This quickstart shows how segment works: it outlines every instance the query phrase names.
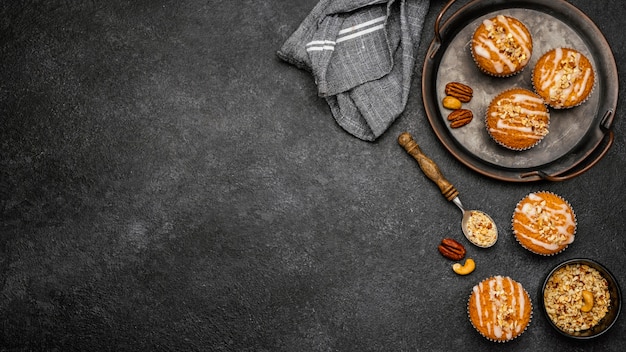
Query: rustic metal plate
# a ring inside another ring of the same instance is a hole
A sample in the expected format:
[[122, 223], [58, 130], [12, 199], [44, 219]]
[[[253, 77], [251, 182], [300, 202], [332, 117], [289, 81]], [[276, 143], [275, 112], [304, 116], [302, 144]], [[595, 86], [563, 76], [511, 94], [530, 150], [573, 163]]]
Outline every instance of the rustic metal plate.
[[[440, 13], [435, 25], [435, 37], [430, 46], [424, 63], [422, 86], [424, 104], [430, 124], [440, 141], [458, 160], [479, 173], [501, 180], [516, 182], [525, 182], [545, 179], [555, 181], [565, 180], [577, 176], [594, 166], [608, 151], [614, 138], [611, 128], [618, 97], [618, 78], [616, 64], [610, 48], [601, 32], [587, 16], [572, 5], [562, 0], [489, 1], [475, 0], [462, 7], [441, 24], [441, 18], [454, 1], [449, 2]], [[531, 75], [535, 63], [544, 52], [557, 47], [569, 47], [579, 50], [589, 58], [596, 72], [596, 82], [594, 90], [587, 101], [578, 107], [559, 110], [550, 108], [550, 132], [537, 146], [525, 151], [512, 151], [497, 144], [490, 137], [484, 125], [485, 112], [490, 100], [503, 90], [515, 87], [520, 87], [532, 90]], [[533, 53], [529, 64], [522, 73], [508, 78], [495, 78], [482, 73], [473, 61], [470, 50], [471, 39], [474, 31], [483, 20], [499, 14], [511, 15], [525, 23], [533, 37]], [[469, 84], [474, 90], [474, 98], [463, 106], [473, 111], [475, 118], [470, 124], [458, 129], [451, 129], [446, 118], [449, 112], [441, 106], [445, 84], [453, 81]]]

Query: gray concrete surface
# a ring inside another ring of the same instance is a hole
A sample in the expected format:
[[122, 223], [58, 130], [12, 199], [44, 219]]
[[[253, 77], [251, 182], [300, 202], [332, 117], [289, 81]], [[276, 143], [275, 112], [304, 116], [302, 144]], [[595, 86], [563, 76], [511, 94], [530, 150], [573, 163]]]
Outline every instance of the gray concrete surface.
[[[433, 23], [444, 2], [433, 0], [424, 32], [411, 96], [405, 112], [381, 138], [372, 144], [351, 137], [335, 123], [324, 100], [318, 98], [311, 75], [280, 61], [274, 54], [316, 3], [312, 1], [275, 0], [247, 1], [3, 1], [0, 12], [0, 351], [484, 351], [623, 351], [626, 347], [626, 323], [623, 315], [609, 334], [585, 344], [566, 340], [553, 331], [538, 308], [538, 290], [544, 275], [557, 263], [573, 257], [589, 257], [606, 265], [626, 288], [626, 242], [624, 234], [625, 104], [618, 104], [614, 126], [616, 141], [607, 155], [592, 170], [566, 182], [508, 183], [485, 177], [460, 164], [438, 141], [425, 117], [420, 91], [421, 63], [433, 35]], [[460, 237], [460, 214], [421, 173], [395, 140], [402, 131], [410, 131], [458, 189], [465, 204], [488, 211], [501, 229], [500, 241], [488, 251], [468, 246], [469, 255], [477, 261], [477, 271], [466, 277], [456, 276], [435, 248], [442, 237]], [[475, 332], [466, 317], [466, 302], [472, 286], [489, 275], [511, 275], [528, 289], [535, 305], [533, 321], [522, 337], [505, 345], [490, 343]], [[530, 191], [551, 190], [570, 201], [578, 217], [578, 235], [573, 245], [560, 255], [543, 259], [522, 249], [513, 238], [508, 225], [516, 202]], [[604, 33], [613, 50], [620, 72], [625, 70], [626, 56], [623, 38], [626, 10], [619, 1], [573, 1]]]

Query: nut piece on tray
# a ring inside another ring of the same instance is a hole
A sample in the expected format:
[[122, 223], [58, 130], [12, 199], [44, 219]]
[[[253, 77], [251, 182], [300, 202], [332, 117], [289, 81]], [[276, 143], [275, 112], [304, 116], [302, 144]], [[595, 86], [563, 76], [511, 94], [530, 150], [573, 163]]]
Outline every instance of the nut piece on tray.
[[450, 128], [458, 128], [466, 125], [473, 120], [473, 114], [471, 110], [465, 109], [460, 109], [453, 111], [449, 114], [447, 118], [450, 122]]
[[463, 103], [467, 103], [472, 99], [473, 95], [473, 89], [467, 85], [457, 82], [448, 82], [445, 87], [445, 93], [447, 96], [451, 96], [456, 98]]
[[442, 103], [443, 107], [450, 110], [456, 110], [461, 108], [462, 106], [462, 102], [458, 99], [452, 96], [447, 95], [443, 98]]

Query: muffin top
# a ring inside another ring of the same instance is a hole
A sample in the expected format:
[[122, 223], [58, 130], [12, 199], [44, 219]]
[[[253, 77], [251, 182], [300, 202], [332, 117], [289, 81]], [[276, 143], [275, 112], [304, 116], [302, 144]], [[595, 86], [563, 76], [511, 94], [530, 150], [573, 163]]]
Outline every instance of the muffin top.
[[561, 251], [574, 241], [576, 229], [576, 220], [574, 212], [569, 203], [559, 196], [550, 192], [535, 192], [529, 194], [518, 203], [514, 211], [512, 223], [513, 231], [519, 243], [524, 247], [534, 253], [545, 255], [555, 254]]
[[563, 48], [557, 48], [549, 51], [542, 56], [538, 61], [533, 71], [533, 85], [537, 93], [551, 106], [555, 108], [567, 108], [579, 105], [586, 100], [593, 88], [595, 77], [594, 71], [591, 63], [588, 58], [575, 49]]
[[503, 342], [511, 340], [524, 332], [532, 317], [532, 303], [528, 294], [521, 284], [510, 278], [497, 275], [484, 280], [473, 287], [468, 303], [468, 312], [472, 325], [485, 337], [493, 341]]
[[531, 34], [524, 24], [515, 18], [503, 15], [484, 20], [473, 34], [471, 49], [474, 59], [481, 70], [489, 74], [497, 76], [508, 76], [519, 72], [526, 66], [530, 59], [532, 52], [532, 39]]
[[486, 118], [486, 128], [493, 139], [500, 144], [512, 150], [524, 150], [532, 147], [540, 141], [548, 134], [549, 122], [550, 118], [547, 107], [542, 99], [536, 94], [526, 89], [520, 88], [515, 88], [503, 92], [494, 98], [487, 109]]

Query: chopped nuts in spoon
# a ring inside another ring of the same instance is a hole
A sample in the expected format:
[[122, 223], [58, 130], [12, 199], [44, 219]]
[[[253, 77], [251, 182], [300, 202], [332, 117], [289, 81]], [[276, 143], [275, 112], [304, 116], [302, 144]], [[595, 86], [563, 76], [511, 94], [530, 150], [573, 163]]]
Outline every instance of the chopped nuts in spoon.
[[497, 231], [491, 219], [485, 214], [479, 211], [471, 211], [471, 214], [466, 224], [468, 232], [467, 234], [470, 241], [480, 246], [490, 246], [496, 241], [497, 235]]

